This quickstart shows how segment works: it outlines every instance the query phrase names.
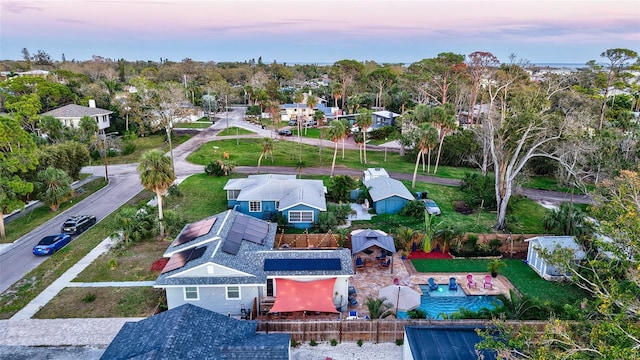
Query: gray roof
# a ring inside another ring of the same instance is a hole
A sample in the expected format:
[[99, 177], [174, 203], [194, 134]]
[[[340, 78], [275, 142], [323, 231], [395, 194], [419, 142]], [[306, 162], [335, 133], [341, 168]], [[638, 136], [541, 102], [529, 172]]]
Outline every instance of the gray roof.
[[137, 322], [126, 322], [102, 355], [101, 359], [243, 359], [289, 359], [290, 334], [256, 334], [257, 322], [236, 319], [190, 304], [186, 304]]
[[396, 250], [393, 237], [387, 235], [387, 234], [377, 230], [365, 229], [362, 229], [351, 232], [352, 254], [355, 254], [373, 246], [377, 246], [381, 248], [395, 253]]
[[241, 190], [236, 200], [239, 201], [279, 201], [278, 210], [282, 211], [298, 205], [305, 205], [322, 211], [326, 210], [325, 188], [321, 180], [297, 179], [295, 175], [270, 174], [263, 174], [259, 175], [250, 175], [245, 179], [232, 179], [227, 182], [223, 189], [226, 190]]
[[525, 242], [537, 242], [541, 248], [549, 251], [553, 251], [556, 247], [562, 248], [566, 248], [571, 249], [574, 253], [574, 259], [579, 260], [583, 259], [587, 256], [584, 250], [575, 240], [573, 236], [538, 236], [525, 240]]
[[[415, 326], [406, 325], [404, 329], [407, 341], [414, 359], [438, 359], [447, 360], [478, 359], [479, 357], [475, 349], [475, 345], [483, 339], [477, 334], [475, 329], [480, 328], [484, 330], [484, 327], [474, 326]], [[482, 359], [492, 360], [497, 358], [495, 351], [481, 350]]]
[[82, 106], [74, 104], [69, 104], [53, 110], [46, 112], [40, 115], [51, 116], [58, 118], [81, 118], [85, 116], [91, 116], [91, 117], [103, 115], [107, 115], [112, 114], [112, 111], [104, 109]]
[[[199, 258], [188, 262], [181, 268], [161, 274], [156, 280], [155, 287], [193, 285], [224, 285], [261, 284], [266, 283], [267, 276], [295, 276], [299, 275], [320, 276], [348, 276], [354, 274], [349, 249], [331, 250], [283, 250], [273, 249], [278, 224], [268, 222], [269, 230], [263, 245], [258, 244], [248, 241], [242, 241], [239, 251], [235, 256], [221, 250], [222, 245], [235, 221], [239, 217], [250, 217], [234, 210], [229, 210], [213, 216], [217, 217], [216, 222], [208, 233], [185, 244], [174, 246], [180, 234], [163, 255], [167, 257], [176, 252], [198, 246], [207, 246], [204, 254]], [[299, 258], [320, 259], [328, 259], [339, 258], [341, 263], [341, 270], [315, 271], [274, 271], [267, 274], [264, 270], [264, 259], [301, 259]], [[174, 275], [205, 264], [216, 264], [241, 271], [249, 276], [217, 276], [171, 277]], [[252, 217], [255, 221], [266, 222]]]
[[371, 113], [374, 115], [380, 116], [386, 118], [394, 118], [399, 116], [401, 115], [390, 111], [384, 110], [382, 111], [378, 111]]
[[416, 199], [413, 196], [401, 181], [387, 177], [378, 177], [365, 181], [364, 184], [369, 190], [369, 194], [374, 202], [395, 196], [412, 201]]

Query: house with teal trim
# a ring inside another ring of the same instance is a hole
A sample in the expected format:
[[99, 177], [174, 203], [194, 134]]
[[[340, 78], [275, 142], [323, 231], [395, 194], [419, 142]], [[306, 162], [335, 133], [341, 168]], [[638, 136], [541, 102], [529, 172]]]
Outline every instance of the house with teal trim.
[[297, 228], [309, 228], [316, 222], [320, 213], [327, 210], [325, 196], [328, 191], [321, 180], [297, 179], [295, 175], [275, 174], [259, 174], [240, 179], [230, 179], [223, 188], [227, 193], [228, 208], [264, 220], [276, 222], [279, 216], [284, 216], [289, 224]]

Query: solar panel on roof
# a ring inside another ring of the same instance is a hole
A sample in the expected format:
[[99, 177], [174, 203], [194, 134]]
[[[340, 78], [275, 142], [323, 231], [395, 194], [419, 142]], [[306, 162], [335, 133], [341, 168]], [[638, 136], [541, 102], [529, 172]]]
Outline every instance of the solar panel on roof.
[[232, 255], [237, 255], [241, 245], [241, 243], [229, 241], [228, 242], [228, 238], [223, 244], [222, 247], [222, 251]]
[[206, 247], [202, 246], [204, 247], [192, 248], [173, 254], [163, 269], [161, 273], [165, 273], [171, 271], [184, 267], [188, 262], [199, 258], [205, 253]]
[[184, 229], [176, 241], [173, 246], [178, 246], [184, 244], [193, 240], [208, 233], [211, 229], [217, 218], [214, 218], [202, 220], [195, 223], [191, 224]]
[[265, 259], [264, 266], [264, 271], [318, 271], [341, 270], [341, 262], [339, 258], [319, 259], [301, 259]]

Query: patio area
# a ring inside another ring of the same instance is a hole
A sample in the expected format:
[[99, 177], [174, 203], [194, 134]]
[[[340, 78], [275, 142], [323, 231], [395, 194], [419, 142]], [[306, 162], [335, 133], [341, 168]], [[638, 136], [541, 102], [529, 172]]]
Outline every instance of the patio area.
[[487, 273], [471, 273], [478, 285], [474, 288], [467, 287], [467, 273], [419, 273], [415, 271], [411, 261], [407, 259], [403, 260], [398, 252], [393, 255], [392, 267], [382, 269], [379, 265], [380, 261], [374, 258], [380, 255], [380, 249], [371, 248], [372, 254], [358, 253], [365, 264], [364, 268], [358, 269], [349, 282], [356, 288], [356, 299], [359, 303], [355, 306], [350, 306], [348, 310], [357, 310], [359, 318], [369, 313], [365, 304], [367, 297], [377, 298], [379, 289], [394, 284], [394, 278], [398, 279], [400, 285], [409, 285], [415, 290], [422, 294], [419, 284], [428, 284], [428, 278], [433, 277], [438, 284], [449, 284], [449, 278], [454, 277], [459, 285], [467, 295], [493, 295], [504, 294], [509, 295], [509, 289], [513, 288], [510, 282], [503, 275], [492, 279], [493, 286], [490, 290], [484, 288], [482, 282]]

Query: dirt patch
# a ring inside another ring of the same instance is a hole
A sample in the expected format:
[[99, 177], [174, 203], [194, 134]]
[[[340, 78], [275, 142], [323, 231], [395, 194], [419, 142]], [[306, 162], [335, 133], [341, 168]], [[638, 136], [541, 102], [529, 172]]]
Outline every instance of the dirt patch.
[[455, 201], [454, 204], [454, 210], [459, 213], [467, 215], [470, 214], [474, 213], [474, 212], [473, 208], [469, 207], [465, 202], [461, 201]]
[[162, 299], [164, 291], [160, 289], [156, 289], [149, 287], [135, 287], [123, 288], [102, 287], [98, 288], [65, 288], [59, 294], [36, 313], [34, 318], [42, 319], [65, 318], [98, 318], [121, 317], [146, 317], [151, 316]]

